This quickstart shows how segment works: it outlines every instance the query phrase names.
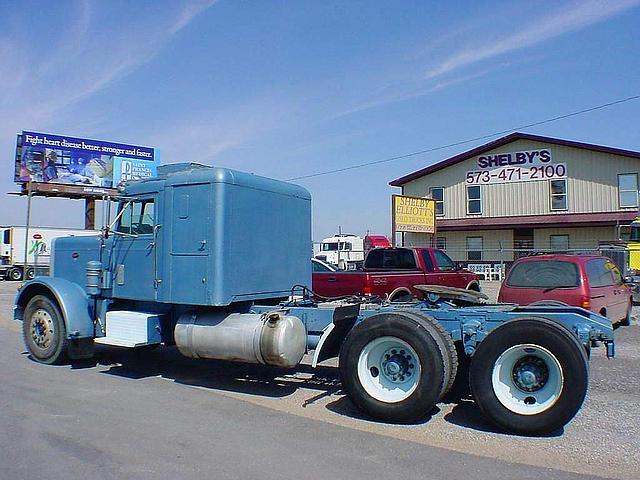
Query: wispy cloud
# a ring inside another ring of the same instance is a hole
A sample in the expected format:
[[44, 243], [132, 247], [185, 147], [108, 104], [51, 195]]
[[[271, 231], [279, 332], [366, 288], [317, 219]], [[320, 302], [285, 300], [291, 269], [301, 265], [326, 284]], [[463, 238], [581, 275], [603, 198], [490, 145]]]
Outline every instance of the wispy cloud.
[[[230, 107], [194, 112], [193, 116], [176, 119], [172, 124], [160, 129], [155, 129], [146, 135], [149, 144], [162, 146], [163, 162], [169, 163], [183, 161], [202, 163], [211, 165], [221, 153], [233, 150], [250, 148], [251, 142], [284, 122], [296, 116], [299, 106], [294, 102], [288, 101], [286, 96], [271, 92], [268, 96], [247, 98], [241, 103], [235, 103]], [[230, 167], [253, 169], [257, 161], [252, 155], [247, 159], [237, 157], [228, 161]]]
[[184, 4], [182, 10], [169, 30], [172, 36], [177, 33], [189, 24], [195, 17], [215, 4], [219, 0], [197, 0], [190, 3]]
[[489, 37], [486, 31], [486, 25], [495, 21], [495, 17], [476, 18], [472, 21], [462, 19], [460, 25], [449, 28], [442, 35], [431, 38], [422, 46], [411, 49], [408, 54], [398, 56], [401, 60], [389, 65], [388, 69], [392, 74], [368, 72], [367, 77], [359, 80], [363, 85], [358, 86], [359, 98], [346, 100], [346, 107], [329, 118], [334, 119], [382, 106], [425, 96], [452, 86], [475, 81], [496, 71], [518, 63], [528, 62], [531, 57], [508, 57], [508, 54], [585, 28], [620, 14], [640, 4], [640, 0], [595, 0], [579, 1], [573, 0], [531, 21], [523, 22], [508, 21], [511, 17], [520, 18], [524, 15], [522, 9], [513, 7], [507, 12], [501, 12], [501, 20], [512, 27], [499, 28], [500, 38], [482, 41], [477, 40]]
[[621, 0], [617, 1], [605, 0], [592, 0], [588, 1], [573, 2], [532, 22], [528, 23], [526, 28], [491, 42], [464, 48], [452, 54], [438, 65], [428, 70], [425, 75], [425, 79], [431, 79], [494, 57], [539, 44], [550, 39], [584, 28], [607, 19], [633, 7], [640, 5], [640, 0]]
[[[171, 3], [158, 14], [145, 21], [133, 15], [132, 25], [122, 24], [112, 29], [102, 28], [99, 12], [94, 11], [97, 4], [85, 1], [79, 2], [75, 18], [69, 19], [67, 27], [59, 38], [51, 40], [51, 44], [37, 44], [17, 30], [0, 39], [0, 105], [5, 125], [19, 111], [24, 108], [25, 96], [29, 98], [29, 115], [38, 122], [29, 122], [33, 126], [56, 116], [62, 110], [101, 91], [156, 57], [174, 37], [199, 15], [214, 4], [216, 0], [194, 0], [196, 1]], [[87, 68], [88, 60], [92, 66]]]

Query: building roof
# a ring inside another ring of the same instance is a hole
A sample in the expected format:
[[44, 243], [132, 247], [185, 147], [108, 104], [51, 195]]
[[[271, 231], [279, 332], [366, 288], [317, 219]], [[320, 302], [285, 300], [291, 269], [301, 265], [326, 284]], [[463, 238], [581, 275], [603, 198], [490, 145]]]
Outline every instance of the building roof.
[[515, 132], [497, 139], [429, 166], [389, 182], [390, 186], [402, 186], [408, 182], [451, 166], [463, 161], [520, 139], [529, 140], [552, 144], [577, 148], [640, 159], [640, 152], [599, 145], [560, 139], [518, 132]]
[[471, 229], [480, 230], [533, 227], [538, 228], [610, 226], [630, 223], [637, 217], [637, 211], [630, 211], [587, 213], [571, 213], [501, 217], [476, 217], [456, 219], [437, 219], [437, 227], [439, 232], [450, 231], [467, 231]]

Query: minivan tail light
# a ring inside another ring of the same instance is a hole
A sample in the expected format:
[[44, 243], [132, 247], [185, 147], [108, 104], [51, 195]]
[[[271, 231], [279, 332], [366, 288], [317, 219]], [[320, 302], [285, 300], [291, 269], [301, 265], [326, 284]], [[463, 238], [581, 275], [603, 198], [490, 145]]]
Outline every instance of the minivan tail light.
[[590, 310], [591, 306], [590, 299], [587, 297], [582, 297], [580, 301], [580, 307], [581, 307], [588, 310], [589, 308]]

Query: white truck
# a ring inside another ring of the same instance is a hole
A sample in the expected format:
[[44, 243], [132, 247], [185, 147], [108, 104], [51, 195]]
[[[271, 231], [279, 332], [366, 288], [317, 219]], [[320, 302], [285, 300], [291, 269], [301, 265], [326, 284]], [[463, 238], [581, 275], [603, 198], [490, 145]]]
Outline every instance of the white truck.
[[364, 261], [364, 241], [361, 237], [351, 234], [343, 234], [341, 233], [334, 236], [323, 239], [320, 245], [320, 251], [315, 258], [336, 266], [342, 270], [347, 270], [354, 269]]
[[[50, 261], [51, 243], [54, 238], [66, 236], [78, 236], [97, 235], [100, 231], [78, 229], [47, 227], [29, 227], [27, 247], [28, 251], [27, 260], [26, 276], [29, 280], [37, 274], [48, 274]], [[25, 262], [25, 238], [26, 228], [22, 226], [0, 226], [0, 279], [19, 281], [23, 279]]]

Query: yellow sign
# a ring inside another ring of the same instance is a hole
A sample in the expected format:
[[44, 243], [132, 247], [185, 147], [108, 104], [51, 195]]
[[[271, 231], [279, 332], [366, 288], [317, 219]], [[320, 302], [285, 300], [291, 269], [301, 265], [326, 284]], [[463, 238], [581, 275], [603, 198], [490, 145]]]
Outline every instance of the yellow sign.
[[393, 230], [397, 232], [406, 232], [435, 233], [435, 200], [426, 198], [392, 195], [392, 204]]

